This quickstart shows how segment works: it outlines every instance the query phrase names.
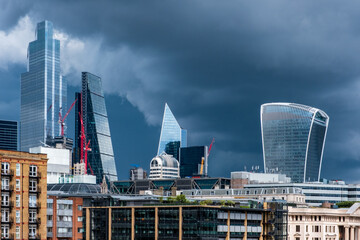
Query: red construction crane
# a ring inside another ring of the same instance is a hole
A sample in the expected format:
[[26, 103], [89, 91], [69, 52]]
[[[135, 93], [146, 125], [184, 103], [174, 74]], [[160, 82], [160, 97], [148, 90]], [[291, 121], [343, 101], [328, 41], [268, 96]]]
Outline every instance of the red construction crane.
[[87, 158], [88, 151], [91, 151], [91, 148], [89, 148], [90, 143], [90, 139], [86, 145], [85, 146], [85, 150], [84, 148], [85, 152], [85, 168], [87, 173], [87, 166], [89, 165], [90, 170], [92, 174], [93, 176], [94, 174], [94, 173], [90, 165], [90, 163], [88, 163]]
[[[200, 171], [200, 175], [203, 175], [204, 165], [204, 160], [205, 160], [203, 156], [202, 158]], [[208, 150], [207, 157], [209, 156], [212, 146], [215, 140], [214, 137], [210, 145]]]
[[209, 147], [207, 157], [209, 156], [212, 146], [215, 141], [215, 139], [214, 137]]
[[60, 107], [59, 114], [59, 123], [61, 126], [61, 136], [64, 136], [64, 130], [65, 122], [64, 122], [66, 118], [70, 112], [71, 110], [74, 106], [77, 100], [76, 98], [75, 100], [72, 104], [68, 111], [67, 112], [63, 118], [61, 114], [61, 109]]
[[82, 115], [82, 108], [81, 106], [81, 110], [79, 113], [80, 122], [81, 126], [80, 143], [81, 146], [80, 151], [80, 158], [81, 163], [84, 163], [85, 169], [85, 174], [87, 174], [88, 165], [92, 174], [93, 175], [94, 175], [93, 171], [90, 165], [90, 163], [88, 163], [88, 151], [91, 151], [91, 148], [89, 148], [90, 143], [90, 139], [86, 144], [86, 138], [84, 125]]

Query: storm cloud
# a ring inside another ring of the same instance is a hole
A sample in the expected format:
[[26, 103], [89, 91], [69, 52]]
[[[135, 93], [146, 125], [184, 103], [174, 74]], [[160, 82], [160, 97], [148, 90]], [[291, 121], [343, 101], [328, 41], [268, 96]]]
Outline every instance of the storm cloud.
[[[63, 72], [72, 86], [80, 86], [80, 71], [89, 71], [101, 76], [106, 93], [128, 101], [143, 114], [149, 127], [160, 127], [164, 102], [168, 102], [183, 128], [188, 129], [191, 145], [209, 144], [213, 136], [217, 139], [210, 157], [209, 173], [214, 176], [229, 176], [230, 170], [242, 170], [245, 166], [262, 165], [262, 156], [259, 113], [261, 103], [283, 101], [304, 104], [322, 109], [331, 117], [323, 162], [322, 176], [331, 179], [340, 178], [353, 182], [360, 180], [360, 126], [359, 97], [360, 83], [360, 26], [359, 2], [355, 1], [225, 1], [204, 0], [200, 1], [31, 1], [9, 1], [0, 4], [0, 68], [4, 76], [14, 71], [13, 65], [25, 64], [26, 56], [24, 52], [29, 41], [27, 32], [33, 32], [36, 22], [46, 19], [52, 21], [62, 45], [62, 62]], [[126, 138], [121, 132], [112, 132], [116, 155], [123, 155], [121, 147], [117, 147], [117, 139]], [[0, 102], [17, 103], [14, 97], [2, 95]], [[18, 44], [12, 45], [5, 39], [22, 42], [23, 48]], [[9, 38], [22, 30], [23, 38]], [[141, 141], [142, 132], [138, 132], [138, 141]], [[149, 161], [154, 156], [150, 155], [143, 162]], [[17, 83], [8, 87], [15, 90]], [[132, 160], [123, 160], [118, 157], [128, 165]], [[125, 159], [129, 159], [134, 156], [121, 156]], [[109, 112], [117, 111], [115, 106]], [[147, 143], [141, 142], [145, 149]], [[4, 111], [3, 118], [8, 117]]]

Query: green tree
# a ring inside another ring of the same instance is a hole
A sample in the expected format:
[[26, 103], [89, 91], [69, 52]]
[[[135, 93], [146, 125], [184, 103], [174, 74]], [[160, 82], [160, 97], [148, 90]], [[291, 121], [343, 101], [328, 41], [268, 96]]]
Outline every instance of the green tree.
[[204, 201], [200, 201], [200, 205], [209, 205], [213, 204], [213, 201], [211, 200], [202, 200]]
[[183, 203], [188, 203], [189, 201], [190, 200], [186, 199], [186, 196], [182, 194], [177, 196], [176, 197], [176, 202]]

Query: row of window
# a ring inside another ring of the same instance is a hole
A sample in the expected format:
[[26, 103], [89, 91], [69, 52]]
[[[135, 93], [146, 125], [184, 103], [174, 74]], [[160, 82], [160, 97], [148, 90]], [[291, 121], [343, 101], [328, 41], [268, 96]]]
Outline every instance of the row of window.
[[289, 216], [290, 220], [293, 221], [303, 221], [304, 218], [304, 221], [320, 221], [322, 220], [322, 216], [313, 216], [305, 217], [304, 215], [304, 217], [300, 215], [297, 215], [293, 216]]
[[[1, 172], [4, 174], [10, 174], [10, 163], [6, 162], [2, 162], [1, 165]], [[35, 165], [30, 165], [29, 170], [29, 176], [32, 177], [37, 177], [37, 166]], [[18, 163], [16, 165], [16, 176], [21, 176], [21, 165], [22, 164]]]
[[[311, 226], [311, 228], [312, 232], [318, 233], [316, 232], [321, 232], [321, 226], [315, 225], [316, 226]], [[335, 232], [335, 226], [326, 226], [326, 232]], [[300, 225], [296, 225], [295, 228], [296, 232], [301, 232], [301, 227]], [[306, 225], [306, 229], [305, 232], [309, 232], [309, 227], [310, 226]], [[289, 226], [289, 231], [290, 229], [290, 224]]]

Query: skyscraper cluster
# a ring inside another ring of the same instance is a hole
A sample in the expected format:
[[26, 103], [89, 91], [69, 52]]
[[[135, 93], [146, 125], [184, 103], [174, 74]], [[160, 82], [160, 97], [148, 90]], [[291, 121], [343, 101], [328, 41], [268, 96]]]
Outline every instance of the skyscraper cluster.
[[[21, 75], [21, 115], [20, 126], [21, 132], [20, 143], [22, 151], [29, 151], [30, 148], [34, 148], [40, 146], [47, 146], [58, 147], [58, 140], [62, 141], [65, 148], [69, 147], [64, 126], [66, 123], [66, 118], [73, 106], [67, 110], [67, 81], [61, 76], [60, 59], [60, 41], [54, 38], [53, 29], [53, 24], [48, 21], [44, 21], [37, 24], [36, 33], [36, 40], [29, 43], [28, 50], [28, 67], [27, 72]], [[101, 78], [92, 74], [87, 72], [83, 72], [81, 77], [82, 81], [82, 89], [81, 93], [77, 93], [75, 103], [76, 129], [74, 159], [74, 163], [82, 163], [85, 174], [90, 173], [96, 176], [96, 180], [99, 184], [105, 175], [107, 181], [117, 180], [117, 175], [105, 102], [102, 86]]]
[[[28, 50], [28, 67], [27, 72], [21, 75], [21, 96], [20, 145], [22, 151], [27, 151], [31, 148], [50, 145], [56, 148], [63, 140], [63, 146], [71, 149], [72, 142], [66, 140], [66, 118], [74, 105], [75, 117], [75, 142], [74, 151], [70, 165], [76, 164], [76, 172], [95, 175], [97, 183], [103, 182], [104, 176], [107, 181], [117, 180], [117, 174], [109, 124], [102, 85], [102, 81], [100, 77], [88, 72], [81, 72], [81, 91], [76, 93], [73, 105], [68, 110], [67, 105], [67, 81], [61, 76], [60, 61], [60, 41], [54, 38], [52, 22], [44, 21], [37, 24], [35, 41], [29, 43]], [[308, 106], [291, 103], [270, 103], [261, 105], [261, 128], [264, 164], [264, 173], [278, 173], [285, 174], [295, 182], [307, 182], [320, 180], [321, 167], [329, 118], [324, 111]], [[188, 146], [187, 130], [181, 127], [167, 103], [166, 102], [163, 116], [160, 137], [157, 152], [157, 161], [151, 161], [154, 163], [164, 159], [163, 163], [156, 166], [157, 171], [162, 171], [166, 164], [170, 162], [176, 167], [178, 172], [172, 176], [179, 177], [207, 176], [209, 148], [205, 146]], [[158, 176], [154, 171], [150, 176]], [[172, 163], [178, 160], [178, 164]]]

